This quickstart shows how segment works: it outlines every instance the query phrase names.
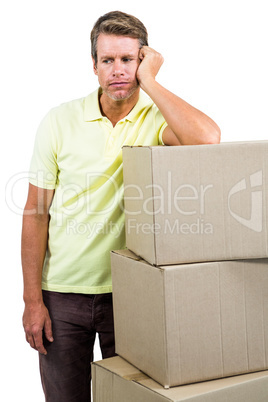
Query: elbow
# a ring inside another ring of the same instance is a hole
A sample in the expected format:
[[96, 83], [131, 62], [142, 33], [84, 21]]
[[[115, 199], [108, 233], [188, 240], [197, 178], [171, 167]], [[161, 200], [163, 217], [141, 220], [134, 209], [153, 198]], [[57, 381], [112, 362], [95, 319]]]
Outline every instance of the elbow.
[[220, 128], [216, 125], [212, 127], [211, 126], [210, 130], [206, 131], [203, 136], [203, 141], [202, 143], [207, 145], [214, 144], [219, 144], [221, 140], [221, 132]]
[[218, 132], [217, 133], [210, 136], [206, 142], [206, 144], [220, 144], [221, 138], [221, 134], [222, 133]]

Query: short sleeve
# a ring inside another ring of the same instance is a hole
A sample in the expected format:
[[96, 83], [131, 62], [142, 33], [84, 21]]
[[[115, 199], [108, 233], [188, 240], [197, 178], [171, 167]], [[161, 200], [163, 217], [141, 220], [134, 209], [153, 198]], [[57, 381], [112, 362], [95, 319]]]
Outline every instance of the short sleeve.
[[168, 125], [159, 109], [158, 109], [155, 104], [153, 107], [154, 109], [154, 115], [155, 129], [158, 135], [158, 144], [161, 145], [165, 145], [162, 138], [163, 133], [165, 129]]
[[34, 185], [46, 189], [55, 189], [56, 184], [57, 180], [58, 170], [57, 158], [56, 145], [56, 139], [51, 126], [51, 112], [49, 112], [42, 121], [37, 131], [35, 141], [33, 153], [30, 166], [30, 175], [29, 182]]
[[159, 133], [158, 140], [158, 144], [161, 145], [165, 145], [165, 142], [164, 144], [162, 136], [165, 129], [168, 125], [165, 121], [161, 128]]

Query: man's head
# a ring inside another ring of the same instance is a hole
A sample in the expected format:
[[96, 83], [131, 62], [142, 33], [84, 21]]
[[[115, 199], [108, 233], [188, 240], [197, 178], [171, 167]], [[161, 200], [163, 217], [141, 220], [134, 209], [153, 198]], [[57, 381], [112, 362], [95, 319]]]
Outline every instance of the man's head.
[[148, 34], [146, 29], [142, 22], [137, 18], [131, 15], [118, 11], [114, 11], [106, 14], [100, 17], [96, 22], [92, 30], [91, 35], [91, 53], [96, 65], [97, 65], [97, 44], [98, 38], [101, 33], [109, 35], [113, 35], [124, 36], [134, 38], [139, 40], [140, 48], [143, 46], [148, 46]]

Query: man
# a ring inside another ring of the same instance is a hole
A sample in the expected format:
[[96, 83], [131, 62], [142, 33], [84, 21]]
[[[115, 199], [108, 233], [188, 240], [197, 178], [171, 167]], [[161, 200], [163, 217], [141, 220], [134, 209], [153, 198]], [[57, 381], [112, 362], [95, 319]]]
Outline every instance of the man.
[[160, 85], [155, 78], [163, 62], [162, 56], [148, 46], [147, 30], [137, 18], [121, 12], [111, 12], [99, 18], [92, 31], [91, 36], [93, 68], [100, 85], [99, 89], [85, 98], [66, 103], [51, 110], [41, 123], [37, 134], [31, 166], [31, 175], [28, 197], [25, 208], [22, 235], [22, 258], [25, 308], [23, 321], [27, 342], [39, 352], [41, 378], [47, 401], [90, 401], [90, 363], [93, 358], [93, 348], [96, 332], [98, 332], [103, 359], [115, 355], [114, 344], [110, 265], [109, 256], [110, 250], [123, 248], [125, 244], [124, 233], [122, 158], [121, 149], [123, 145], [174, 145], [219, 143], [220, 129], [211, 119]]

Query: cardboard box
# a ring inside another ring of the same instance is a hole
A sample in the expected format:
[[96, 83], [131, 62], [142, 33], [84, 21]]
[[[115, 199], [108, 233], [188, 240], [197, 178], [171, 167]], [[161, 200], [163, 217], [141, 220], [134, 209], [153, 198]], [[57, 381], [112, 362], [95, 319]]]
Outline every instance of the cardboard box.
[[226, 143], [215, 145], [185, 146], [123, 147], [123, 168], [125, 192], [126, 237], [127, 247], [152, 264], [159, 265], [192, 262], [258, 258], [268, 257], [268, 196], [268, 141], [240, 143]]
[[119, 356], [92, 363], [93, 387], [93, 402], [181, 402], [179, 401], [195, 402], [267, 402], [268, 398], [268, 372], [266, 371], [223, 379], [171, 388], [168, 390], [165, 389], [124, 360], [119, 357]]
[[156, 267], [138, 258], [128, 250], [111, 252], [116, 353], [144, 372], [162, 385], [168, 387], [268, 369], [268, 260], [227, 261]]

